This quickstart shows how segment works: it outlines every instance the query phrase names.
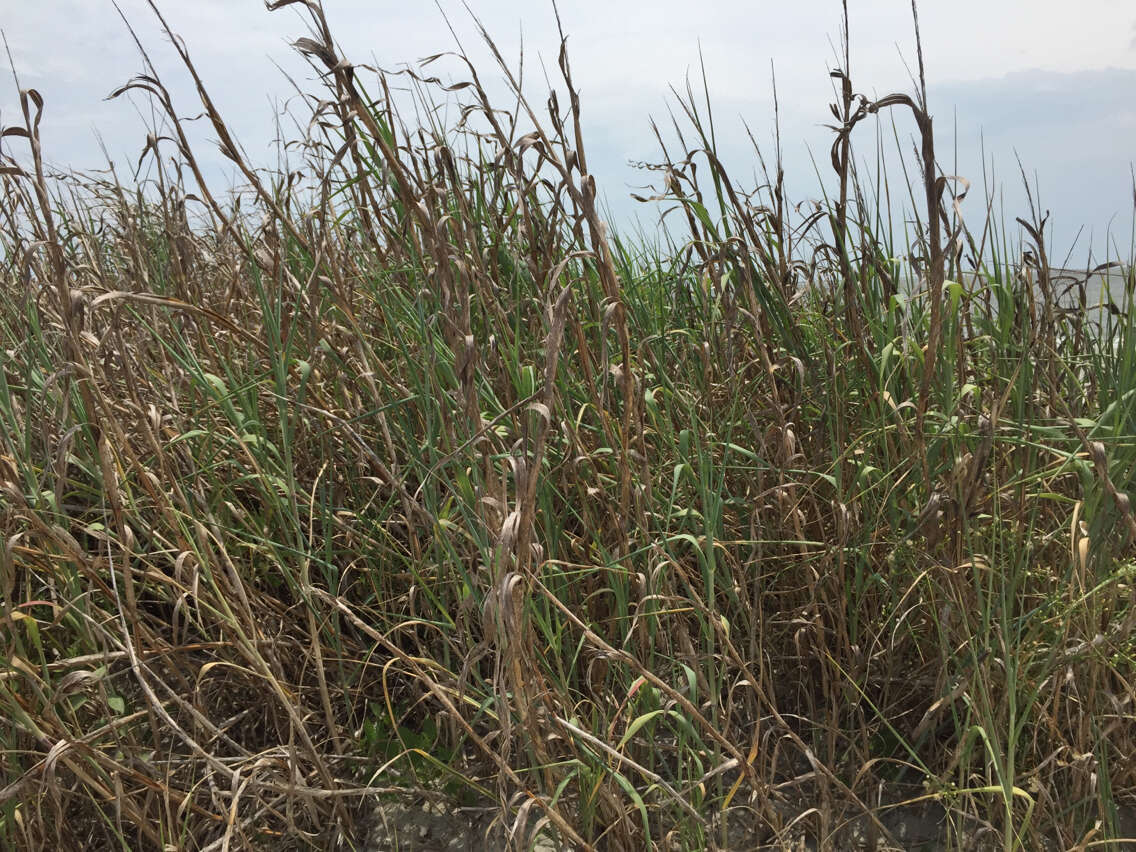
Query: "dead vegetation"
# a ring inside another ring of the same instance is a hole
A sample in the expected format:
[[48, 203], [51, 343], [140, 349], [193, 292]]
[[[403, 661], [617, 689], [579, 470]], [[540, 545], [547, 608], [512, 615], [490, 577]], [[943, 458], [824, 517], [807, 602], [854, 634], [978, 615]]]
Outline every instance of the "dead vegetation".
[[[707, 129], [709, 117], [692, 94], [668, 135], [657, 129], [659, 194], [649, 201], [688, 226], [685, 237], [651, 250], [620, 239], [600, 220], [580, 104], [562, 48], [557, 89], [540, 105], [525, 98], [506, 61], [496, 69], [514, 84], [517, 108], [491, 105], [477, 69], [458, 55], [426, 61], [404, 76], [423, 105], [448, 96], [463, 105], [456, 126], [404, 120], [390, 94], [392, 77], [353, 66], [338, 53], [318, 3], [278, 0], [268, 7], [306, 5], [312, 31], [296, 43], [327, 85], [308, 99], [310, 134], [289, 149], [303, 162], [271, 175], [244, 161], [186, 52], [185, 64], [222, 147], [249, 183], [241, 204], [211, 193], [161, 80], [149, 65], [121, 91], [147, 92], [168, 116], [143, 153], [147, 184], [45, 174], [34, 90], [21, 93], [24, 125], [4, 128], [0, 363], [0, 844], [18, 849], [345, 848], [360, 844], [377, 800], [453, 802], [497, 808], [497, 831], [520, 850], [542, 833], [574, 849], [776, 848], [805, 836], [823, 848], [896, 848], [887, 814], [899, 802], [935, 801], [951, 848], [1120, 848], [1120, 814], [1135, 798], [1133, 515], [1126, 489], [1136, 471], [1136, 337], [1129, 315], [1133, 278], [1110, 312], [1085, 310], [1051, 281], [1042, 217], [1023, 221], [1025, 245], [988, 214], [964, 223], [954, 186], [935, 164], [932, 121], [923, 91], [869, 102], [837, 72], [833, 158], [840, 194], [830, 202], [794, 208], [771, 161], [766, 184], [745, 193], [723, 169]], [[863, 176], [854, 168], [853, 127], [896, 106], [913, 115], [920, 145], [913, 207], [924, 211], [903, 245], [888, 233], [887, 174]], [[456, 85], [426, 76], [433, 61], [461, 69]]]

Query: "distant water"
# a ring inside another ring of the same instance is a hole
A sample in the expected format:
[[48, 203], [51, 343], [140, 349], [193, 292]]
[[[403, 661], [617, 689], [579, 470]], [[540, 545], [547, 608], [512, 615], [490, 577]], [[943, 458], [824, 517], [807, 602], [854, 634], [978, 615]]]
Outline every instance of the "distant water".
[[[1050, 270], [1050, 281], [1059, 305], [1066, 308], [1075, 308], [1080, 304], [1082, 288], [1084, 291], [1084, 303], [1087, 311], [1106, 310], [1110, 302], [1118, 309], [1123, 309], [1127, 300], [1126, 291], [1129, 269], [1117, 267], [1094, 272], [1086, 269], [1056, 268]], [[972, 273], [963, 277], [964, 283], [972, 288], [978, 275]], [[1036, 290], [1040, 297], [1040, 286], [1037, 282], [1037, 271], [1030, 271], [1030, 276], [1034, 281]], [[910, 286], [915, 283], [909, 280]]]
[[1110, 300], [1118, 309], [1124, 306], [1126, 299], [1126, 286], [1129, 270], [1121, 268], [1113, 268], [1097, 272], [1089, 272], [1085, 270], [1065, 269], [1052, 270], [1050, 276], [1061, 305], [1076, 306], [1080, 298], [1080, 285], [1082, 281], [1085, 292], [1085, 302], [1087, 309], [1106, 307]]

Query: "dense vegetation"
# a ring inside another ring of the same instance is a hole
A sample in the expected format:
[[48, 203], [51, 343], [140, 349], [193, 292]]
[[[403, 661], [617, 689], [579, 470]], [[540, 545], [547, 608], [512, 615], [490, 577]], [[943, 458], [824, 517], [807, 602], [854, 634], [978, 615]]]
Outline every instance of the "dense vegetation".
[[[1136, 350], [1131, 277], [1105, 310], [1086, 303], [1085, 275], [1060, 279], [1047, 260], [1044, 219], [1030, 210], [1010, 225], [957, 203], [964, 186], [941, 175], [923, 91], [869, 101], [838, 71], [830, 198], [797, 207], [784, 197], [778, 156], [756, 159], [769, 180], [745, 192], [718, 161], [707, 98], [680, 96], [671, 135], [661, 132], [655, 210], [671, 210], [657, 240], [620, 238], [602, 221], [566, 52], [560, 52], [558, 95], [497, 110], [471, 63], [457, 86], [405, 72], [418, 100], [458, 99], [462, 122], [441, 127], [427, 107], [409, 121], [396, 110], [389, 79], [341, 61], [317, 4], [307, 3], [312, 33], [297, 43], [329, 88], [310, 96], [310, 135], [289, 148], [303, 163], [271, 174], [246, 161], [183, 52], [220, 143], [249, 184], [240, 204], [209, 189], [166, 89], [152, 68], [123, 89], [151, 96], [169, 120], [147, 143], [148, 181], [45, 174], [38, 130], [43, 97], [23, 91], [24, 125], [3, 130], [0, 335], [0, 643], [0, 846], [31, 849], [320, 848], [361, 843], [377, 801], [429, 798], [492, 807], [518, 850], [542, 834], [578, 849], [780, 848], [806, 836], [823, 848], [904, 847], [888, 817], [900, 802], [934, 803], [943, 843], [959, 848], [1113, 848], [1136, 795], [1136, 610], [1132, 572], [1136, 522], [1126, 490], [1136, 470]], [[909, 171], [855, 169], [860, 121], [917, 136]], [[891, 204], [922, 213], [895, 234]]]

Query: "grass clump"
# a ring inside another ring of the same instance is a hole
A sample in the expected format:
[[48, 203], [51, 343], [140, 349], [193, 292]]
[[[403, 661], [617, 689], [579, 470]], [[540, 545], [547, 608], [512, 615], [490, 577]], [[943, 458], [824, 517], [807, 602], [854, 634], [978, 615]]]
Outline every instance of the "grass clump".
[[[776, 849], [806, 838], [824, 848], [903, 848], [899, 816], [933, 804], [933, 843], [960, 848], [1117, 848], [1136, 787], [1132, 481], [1136, 468], [1136, 358], [1131, 271], [1107, 310], [1090, 310], [1082, 275], [1066, 287], [1047, 258], [1044, 218], [1022, 219], [1024, 242], [990, 215], [976, 226], [961, 218], [962, 188], [940, 174], [925, 93], [863, 99], [839, 69], [834, 196], [805, 209], [788, 203], [776, 160], [755, 192], [740, 190], [717, 158], [709, 114], [688, 91], [658, 165], [658, 203], [678, 222], [654, 244], [620, 239], [602, 220], [566, 51], [544, 109], [532, 104], [494, 47], [517, 104], [495, 109], [472, 62], [457, 86], [405, 71], [421, 109], [412, 123], [396, 110], [389, 75], [371, 76], [340, 58], [319, 5], [306, 3], [312, 33], [296, 43], [326, 81], [293, 165], [273, 175], [252, 167], [228, 133], [186, 51], [175, 41], [222, 147], [249, 184], [239, 203], [211, 193], [164, 86], [152, 68], [119, 91], [147, 91], [167, 114], [167, 130], [149, 139], [147, 184], [45, 174], [37, 128], [44, 98], [23, 91], [24, 125], [3, 131], [27, 156], [3, 152], [0, 414], [0, 633], [7, 660], [0, 674], [0, 843], [17, 848], [360, 848], [377, 801], [430, 799], [489, 809], [501, 847], [527, 849], [539, 834], [575, 849]], [[913, 115], [920, 142], [913, 188], [857, 172], [852, 146], [856, 124], [898, 110]], [[903, 191], [922, 214], [899, 243], [887, 199]], [[461, 122], [441, 126], [430, 108], [442, 96], [461, 100]]]

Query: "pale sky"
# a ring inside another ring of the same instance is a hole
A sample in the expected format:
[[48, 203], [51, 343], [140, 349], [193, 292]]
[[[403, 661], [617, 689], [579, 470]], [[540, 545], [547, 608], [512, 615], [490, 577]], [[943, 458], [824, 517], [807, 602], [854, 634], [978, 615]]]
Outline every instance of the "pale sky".
[[[1043, 206], [1052, 209], [1057, 243], [1066, 249], [1080, 224], [1090, 231], [1099, 256], [1109, 227], [1125, 258], [1131, 246], [1132, 165], [1136, 160], [1136, 4], [1127, 0], [922, 0], [918, 11], [941, 163], [952, 169], [956, 137], [958, 171], [982, 185], [981, 137], [1005, 188], [1006, 217], [1025, 215], [1016, 155], [1039, 187]], [[741, 122], [745, 119], [763, 144], [772, 137], [771, 63], [776, 72], [786, 165], [793, 201], [819, 194], [811, 155], [827, 180], [832, 68], [840, 29], [840, 0], [650, 0], [562, 0], [560, 8], [583, 112], [590, 162], [616, 218], [652, 215], [626, 197], [650, 178], [627, 162], [654, 160], [658, 152], [648, 124], [651, 116], [666, 124], [670, 85], [682, 88], [687, 74], [699, 75], [699, 50], [704, 59], [721, 149], [742, 184], [748, 183], [755, 163]], [[39, 90], [47, 102], [42, 126], [46, 156], [52, 163], [86, 169], [104, 165], [95, 136], [100, 134], [124, 176], [145, 142], [144, 99], [104, 101], [107, 94], [144, 67], [110, 0], [0, 0], [0, 23], [22, 84]], [[278, 65], [315, 92], [311, 71], [288, 45], [307, 30], [297, 6], [269, 14], [260, 0], [158, 0], [174, 30], [184, 39], [213, 97], [253, 160], [272, 165], [273, 111], [293, 93]], [[441, 0], [439, 4], [386, 0], [323, 0], [333, 33], [347, 58], [392, 70], [455, 46], [442, 9], [487, 81], [500, 81], [461, 2]], [[909, 0], [850, 0], [853, 86], [870, 97], [908, 90], [916, 60]], [[514, 64], [523, 35], [528, 93], [539, 106], [545, 98], [542, 62], [553, 74], [558, 46], [551, 3], [467, 0], [506, 56]], [[144, 0], [119, 0], [184, 115], [198, 114], [192, 87]], [[9, 75], [0, 86], [0, 125], [19, 122], [17, 90]], [[213, 134], [202, 125], [200, 158], [228, 174], [224, 159], [206, 144]], [[864, 128], [859, 154], [872, 158], [872, 130]], [[430, 73], [457, 74], [461, 69], [453, 63], [432, 67]], [[902, 137], [913, 131], [910, 118], [897, 116]], [[18, 153], [19, 139], [8, 139], [5, 150]]]

